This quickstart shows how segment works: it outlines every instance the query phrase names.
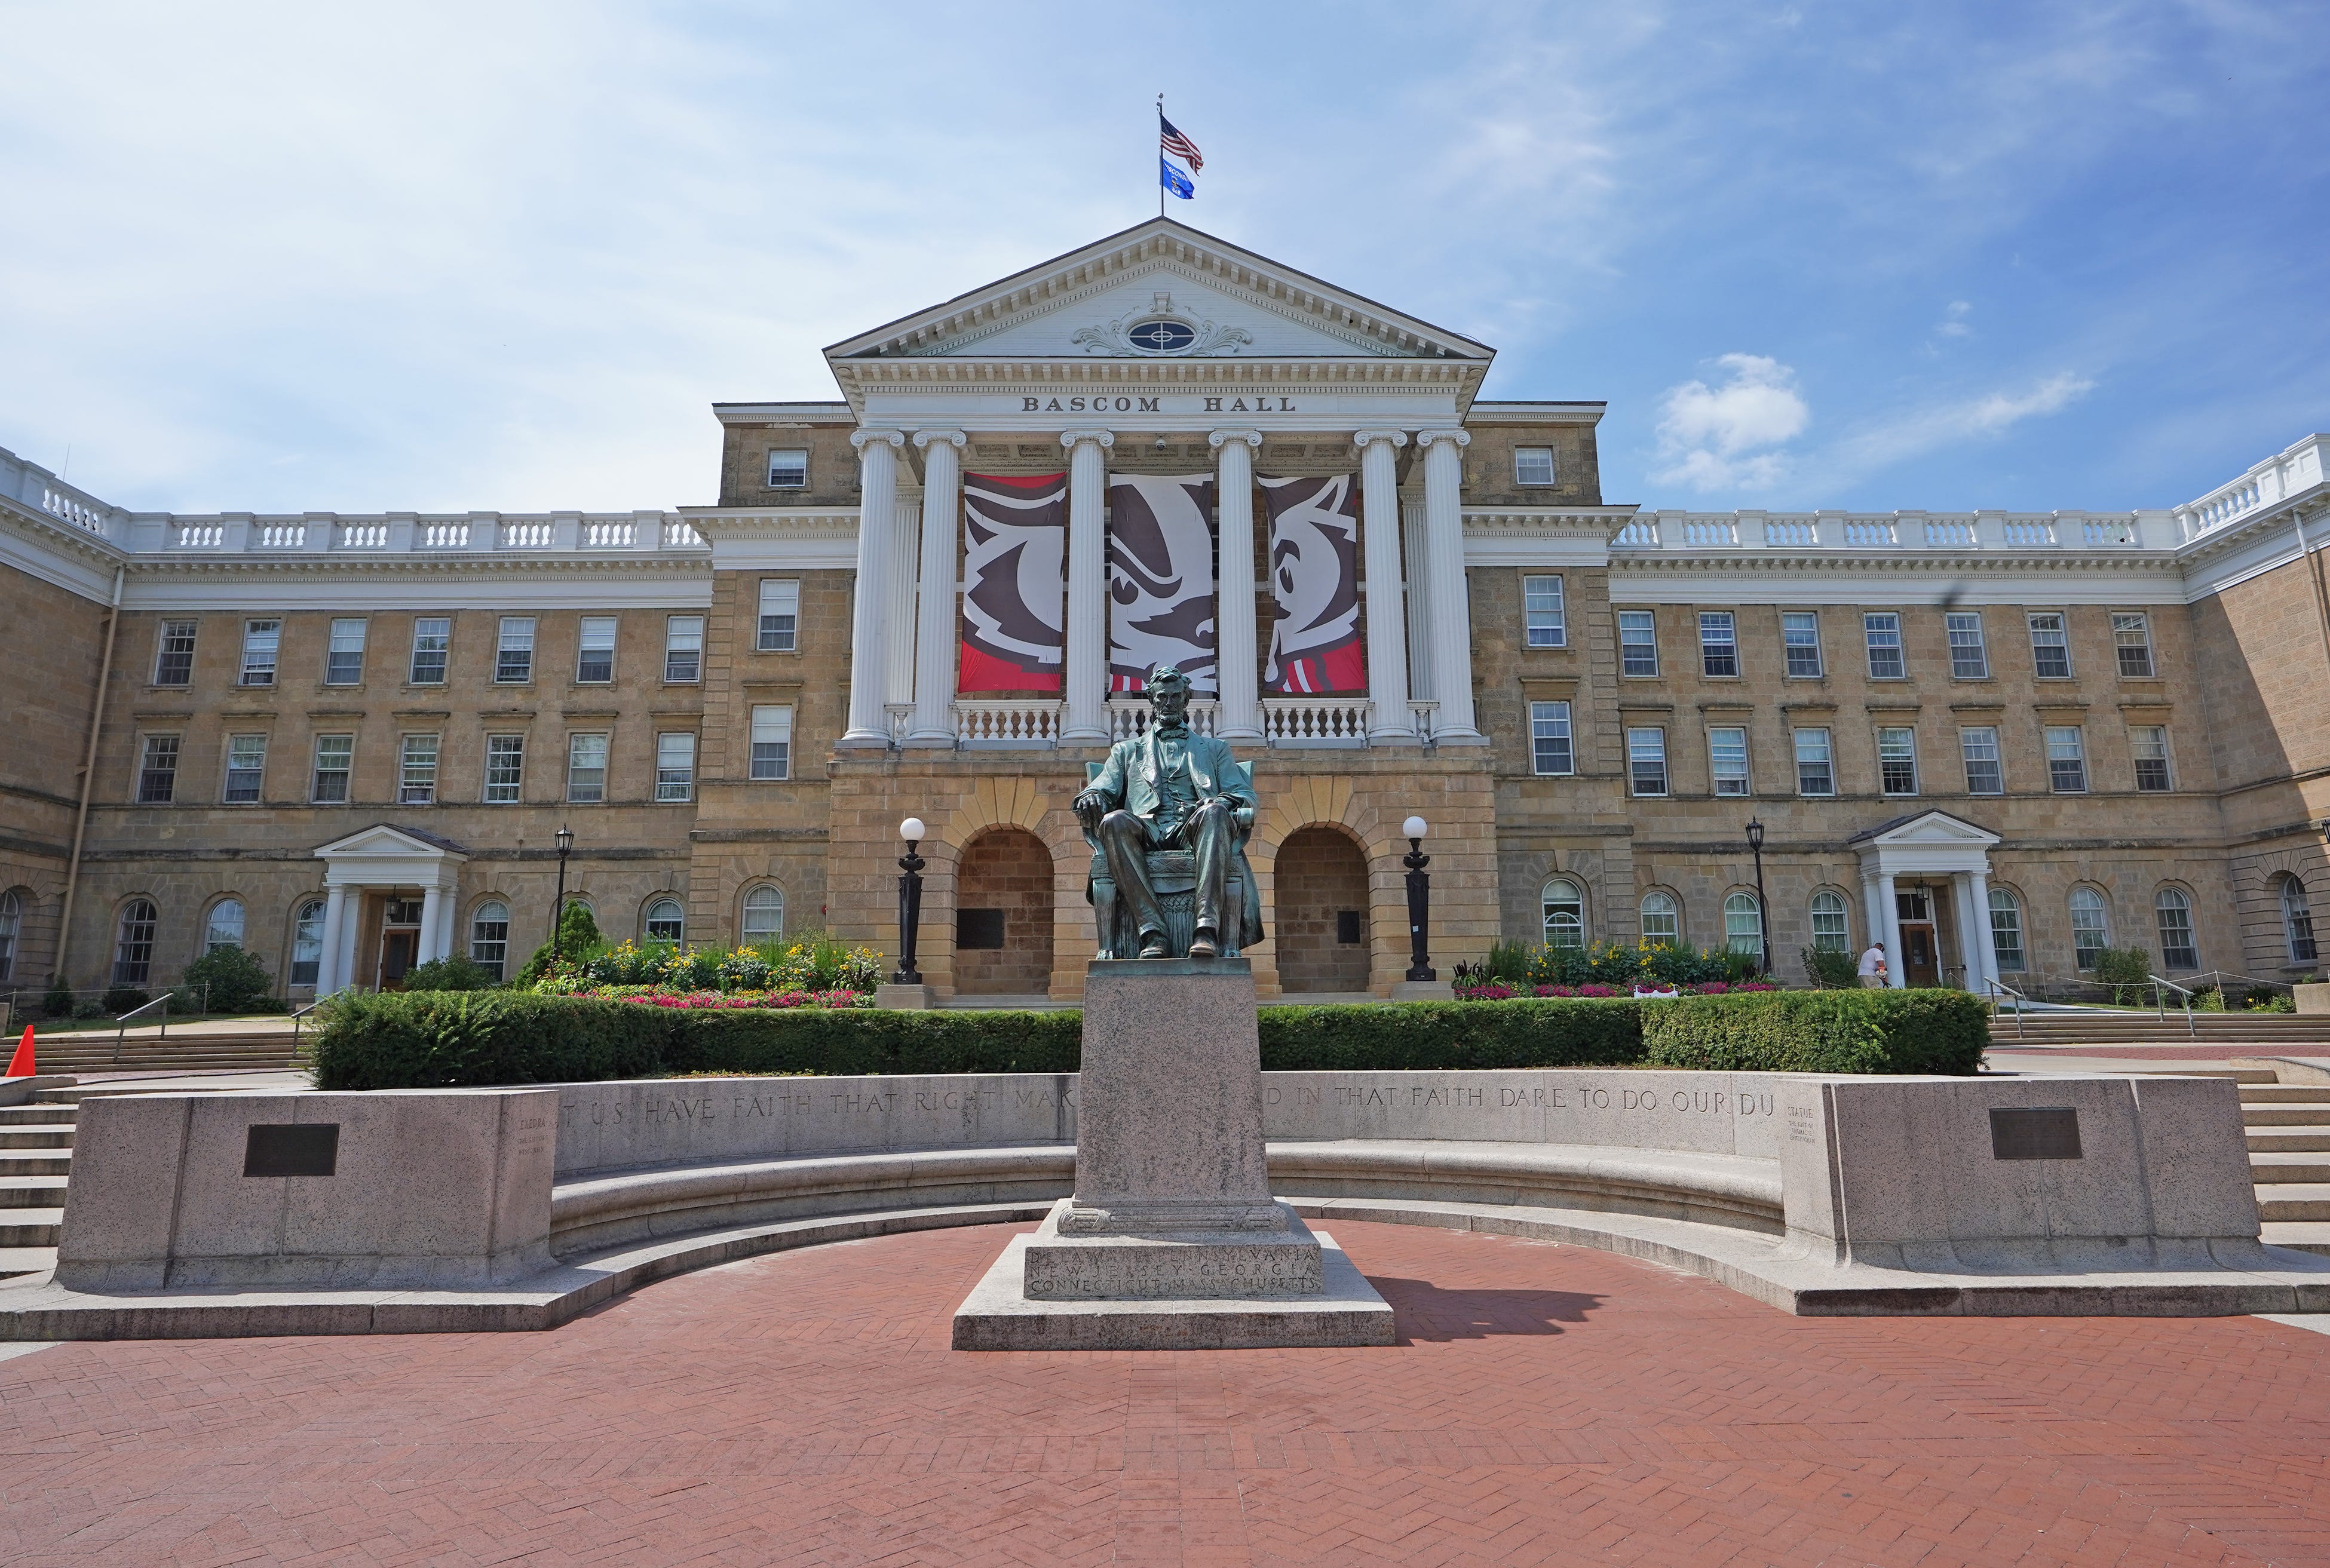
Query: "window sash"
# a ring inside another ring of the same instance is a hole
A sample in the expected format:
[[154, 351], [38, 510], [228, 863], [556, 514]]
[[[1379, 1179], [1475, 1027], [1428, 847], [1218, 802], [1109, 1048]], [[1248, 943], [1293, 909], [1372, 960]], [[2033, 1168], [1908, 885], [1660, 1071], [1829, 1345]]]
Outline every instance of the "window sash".
[[2086, 791], [2083, 734], [2078, 727], [2049, 727], [2044, 732], [2049, 761], [2051, 788], [2056, 793], [2082, 793]]
[[766, 488], [804, 488], [808, 482], [809, 453], [807, 449], [771, 449], [768, 454]]
[[1735, 676], [1738, 674], [1734, 616], [1729, 612], [1701, 612], [1699, 618], [1703, 675], [1718, 677]]
[[1763, 921], [1761, 907], [1751, 893], [1737, 893], [1727, 897], [1723, 905], [1728, 950], [1735, 954], [1761, 957], [1763, 949]]
[[223, 798], [226, 803], [255, 803], [260, 800], [267, 740], [265, 734], [240, 734], [230, 737], [226, 755]]
[[314, 987], [319, 977], [323, 924], [327, 905], [324, 900], [308, 900], [296, 910], [290, 966], [287, 984], [295, 987]]
[[602, 803], [605, 798], [609, 736], [602, 734], [577, 734], [570, 737], [570, 754], [567, 784], [567, 798], [570, 803]]
[[408, 685], [442, 685], [446, 679], [450, 643], [450, 618], [419, 618], [415, 619]]
[[1637, 797], [1658, 797], [1666, 795], [1668, 788], [1663, 730], [1659, 728], [1629, 729], [1626, 732], [1631, 792]]
[[2021, 906], [2012, 894], [2001, 890], [1992, 890], [1990, 896], [1989, 921], [1994, 960], [2000, 972], [2022, 972], [2025, 967]]
[[1574, 883], [1562, 879], [1548, 884], [1541, 892], [1541, 922], [1544, 944], [1553, 948], [1581, 949], [1585, 946], [1582, 894]]
[[517, 803], [522, 797], [525, 739], [522, 735], [489, 735], [488, 739], [483, 799], [488, 803]]
[[2003, 793], [2002, 760], [1997, 730], [1994, 727], [1975, 727], [1961, 730], [1961, 745], [1968, 793], [1975, 795], [1998, 795]]
[[1556, 471], [1553, 450], [1549, 448], [1516, 448], [1514, 451], [1515, 464], [1515, 484], [1521, 486], [1550, 486], [1556, 483]]
[[2292, 963], [2312, 963], [2317, 961], [2318, 954], [2310, 905], [2303, 883], [2294, 876], [2283, 882], [2280, 899], [2287, 941]]
[[575, 680], [577, 684], [607, 684], [611, 682], [618, 622], [615, 617], [584, 617], [580, 621]]
[[1571, 704], [1567, 701], [1533, 702], [1530, 705], [1533, 769], [1538, 776], [1567, 776], [1575, 773], [1574, 744], [1571, 725]]
[[683, 732], [661, 734], [658, 737], [656, 800], [659, 802], [685, 802], [692, 799], [696, 738], [693, 732]]
[[1899, 614], [1886, 613], [1864, 613], [1864, 634], [1870, 677], [1873, 679], [1906, 679], [1906, 667]]
[[1713, 793], [1719, 797], [1747, 797], [1750, 792], [1746, 729], [1734, 727], [1710, 729], [1709, 738]]
[[1813, 937], [1812, 945], [1816, 950], [1842, 953], [1851, 951], [1848, 907], [1842, 897], [1833, 893], [1814, 894], [1810, 906], [1810, 924]]
[[1908, 728], [1886, 728], [1879, 730], [1879, 746], [1881, 792], [1887, 795], [1913, 796], [1918, 792], [1914, 730]]
[[2172, 789], [2166, 732], [2164, 726], [2132, 726], [2130, 732], [2136, 786], [2140, 792], [2161, 792]]
[[1962, 679], [1988, 679], [1987, 656], [1980, 613], [1957, 612], [1946, 615], [1946, 627], [1951, 654], [1953, 677]]
[[765, 884], [747, 893], [744, 905], [742, 929], [746, 946], [757, 941], [772, 940], [781, 937], [784, 924], [784, 904], [782, 890]]
[[1651, 610], [1620, 610], [1617, 615], [1622, 657], [1622, 675], [1655, 676], [1658, 673], [1654, 615]]
[[1558, 575], [1535, 575], [1524, 577], [1525, 646], [1533, 648], [1558, 648], [1566, 646], [1566, 609], [1564, 579]]
[[755, 706], [752, 714], [748, 777], [753, 780], [783, 781], [789, 779], [792, 709], [788, 705]]
[[1826, 728], [1809, 728], [1794, 731], [1794, 745], [1798, 774], [1798, 791], [1801, 796], [1832, 797], [1835, 792], [1832, 736]]
[[480, 906], [472, 913], [469, 945], [470, 959], [500, 979], [507, 960], [508, 922], [507, 906], [497, 901]]
[[192, 620], [166, 620], [161, 625], [153, 684], [157, 686], [183, 686], [190, 685], [198, 622]]
[[2076, 890], [2070, 904], [2070, 917], [2073, 935], [2076, 968], [2082, 970], [2093, 969], [2099, 953], [2108, 945], [2107, 921], [2098, 897], [2088, 890]]
[[325, 681], [327, 685], [344, 685], [359, 684], [362, 677], [367, 624], [363, 619], [333, 619], [330, 624]]
[[765, 579], [760, 583], [757, 643], [758, 651], [797, 651], [800, 585], [798, 581]]
[[2058, 613], [2031, 614], [2029, 620], [2036, 677], [2045, 679], [2070, 679], [2071, 673], [2064, 617]]
[[440, 739], [435, 734], [410, 734], [403, 737], [401, 743], [399, 803], [404, 805], [427, 805], [434, 803]]
[[242, 665], [238, 684], [246, 686], [272, 686], [275, 683], [279, 649], [281, 620], [249, 620], [245, 624]]
[[2119, 674], [2124, 678], [2152, 679], [2155, 669], [2148, 632], [2148, 616], [2140, 612], [2116, 612], [2111, 617]]
[[138, 899], [124, 908], [117, 921], [117, 943], [112, 978], [115, 984], [143, 985], [148, 980], [158, 921], [156, 907], [150, 901]]
[[181, 738], [176, 735], [149, 735], [144, 738], [137, 792], [137, 804], [168, 804], [174, 801], [175, 775], [180, 754]]
[[498, 684], [519, 684], [530, 681], [535, 642], [535, 623], [532, 618], [503, 618], [499, 624], [495, 681]]
[[314, 745], [311, 800], [318, 804], [344, 804], [348, 801], [353, 754], [354, 735], [317, 735]]
[[2155, 902], [2156, 921], [2163, 966], [2170, 968], [2191, 970], [2200, 968], [2188, 900], [2172, 891], [2162, 894]]
[[670, 684], [688, 684], [700, 679], [702, 648], [705, 620], [704, 617], [671, 617], [668, 619], [665, 681]]
[[1672, 945], [1680, 942], [1680, 909], [1671, 896], [1662, 893], [1653, 893], [1645, 897], [1638, 910], [1638, 918], [1642, 944], [1648, 945], [1662, 943]]
[[657, 900], [649, 907], [644, 923], [647, 937], [649, 941], [678, 942], [685, 940], [685, 911], [676, 900]]
[[1789, 677], [1818, 678], [1823, 673], [1816, 612], [1783, 612], [1783, 637]]

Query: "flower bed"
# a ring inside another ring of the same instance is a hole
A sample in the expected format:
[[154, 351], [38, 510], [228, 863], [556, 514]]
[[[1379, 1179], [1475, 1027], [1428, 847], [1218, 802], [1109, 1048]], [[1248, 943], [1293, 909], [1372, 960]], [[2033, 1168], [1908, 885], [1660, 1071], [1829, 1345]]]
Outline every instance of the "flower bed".
[[630, 1001], [660, 1007], [689, 1010], [739, 1009], [836, 1008], [872, 1007], [874, 1000], [872, 994], [844, 989], [821, 991], [771, 990], [725, 992], [707, 991], [676, 993], [647, 987], [608, 987], [587, 992], [567, 993]]
[[[1550, 997], [1613, 998], [1666, 993], [1621, 986], [1590, 983], [1575, 986], [1550, 984], [1526, 988], [1501, 982], [1458, 987], [1454, 992], [1456, 999], [1465, 1001], [1502, 1001], [1524, 997]], [[1709, 981], [1680, 987], [1676, 994], [1709, 996], [1777, 991], [1782, 987], [1769, 981]]]
[[[666, 943], [600, 945], [554, 963], [532, 987], [537, 994], [649, 1001], [662, 1006], [701, 1007], [717, 1006], [744, 1007], [869, 1006], [881, 974], [882, 956], [869, 947], [848, 948], [820, 937], [728, 949], [706, 948], [688, 950]], [[702, 997], [748, 998], [711, 1002]]]

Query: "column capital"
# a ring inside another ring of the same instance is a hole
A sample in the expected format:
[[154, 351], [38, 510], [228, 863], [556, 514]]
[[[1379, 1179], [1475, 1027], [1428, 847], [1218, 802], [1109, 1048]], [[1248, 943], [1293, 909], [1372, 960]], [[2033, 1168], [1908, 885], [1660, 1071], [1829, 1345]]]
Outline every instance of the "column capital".
[[1469, 432], [1460, 429], [1435, 429], [1417, 431], [1416, 440], [1420, 451], [1429, 450], [1436, 442], [1452, 441], [1460, 449], [1468, 445], [1472, 438]]
[[1080, 429], [1063, 431], [1059, 437], [1062, 448], [1072, 450], [1077, 445], [1086, 442], [1093, 442], [1103, 449], [1113, 448], [1114, 439], [1113, 431], [1103, 429]]
[[1364, 430], [1355, 431], [1352, 439], [1353, 446], [1363, 453], [1372, 445], [1378, 442], [1388, 442], [1395, 450], [1407, 445], [1409, 439], [1405, 432], [1397, 430]]
[[861, 429], [852, 432], [849, 438], [851, 444], [862, 453], [872, 444], [886, 443], [893, 449], [903, 448], [905, 434], [898, 430], [872, 429]]
[[914, 433], [913, 443], [919, 449], [928, 448], [933, 442], [943, 442], [960, 449], [967, 444], [967, 434], [961, 430], [922, 430]]
[[1217, 449], [1231, 442], [1242, 442], [1257, 450], [1263, 440], [1262, 432], [1256, 429], [1218, 429], [1210, 432], [1208, 439], [1208, 445]]

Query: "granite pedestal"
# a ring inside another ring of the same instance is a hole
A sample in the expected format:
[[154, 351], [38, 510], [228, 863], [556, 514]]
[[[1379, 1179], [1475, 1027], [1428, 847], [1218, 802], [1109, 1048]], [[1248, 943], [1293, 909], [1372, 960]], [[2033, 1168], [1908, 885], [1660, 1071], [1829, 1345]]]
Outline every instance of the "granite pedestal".
[[1034, 1236], [1015, 1239], [955, 1315], [954, 1346], [968, 1349], [1141, 1348], [1380, 1345], [1393, 1342], [1392, 1310], [1331, 1243], [1269, 1192], [1254, 984], [1246, 959], [1097, 960], [1087, 969], [1074, 1195], [1056, 1204]]

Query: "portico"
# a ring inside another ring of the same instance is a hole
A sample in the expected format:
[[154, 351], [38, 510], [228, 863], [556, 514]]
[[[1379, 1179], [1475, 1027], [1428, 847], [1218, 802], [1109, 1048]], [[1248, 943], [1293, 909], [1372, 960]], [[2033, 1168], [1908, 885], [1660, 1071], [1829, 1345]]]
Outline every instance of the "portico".
[[1888, 983], [1895, 988], [1942, 983], [1942, 901], [1956, 936], [1966, 989], [1984, 993], [1998, 978], [1989, 924], [1989, 850], [2001, 842], [2000, 836], [1937, 809], [1890, 820], [1847, 840], [1859, 851], [1869, 931], [1886, 949]]
[[389, 968], [396, 973], [452, 952], [457, 913], [459, 871], [469, 857], [461, 845], [423, 832], [380, 824], [322, 846], [313, 853], [326, 863], [326, 911], [315, 995], [319, 998], [353, 985], [379, 982]]

